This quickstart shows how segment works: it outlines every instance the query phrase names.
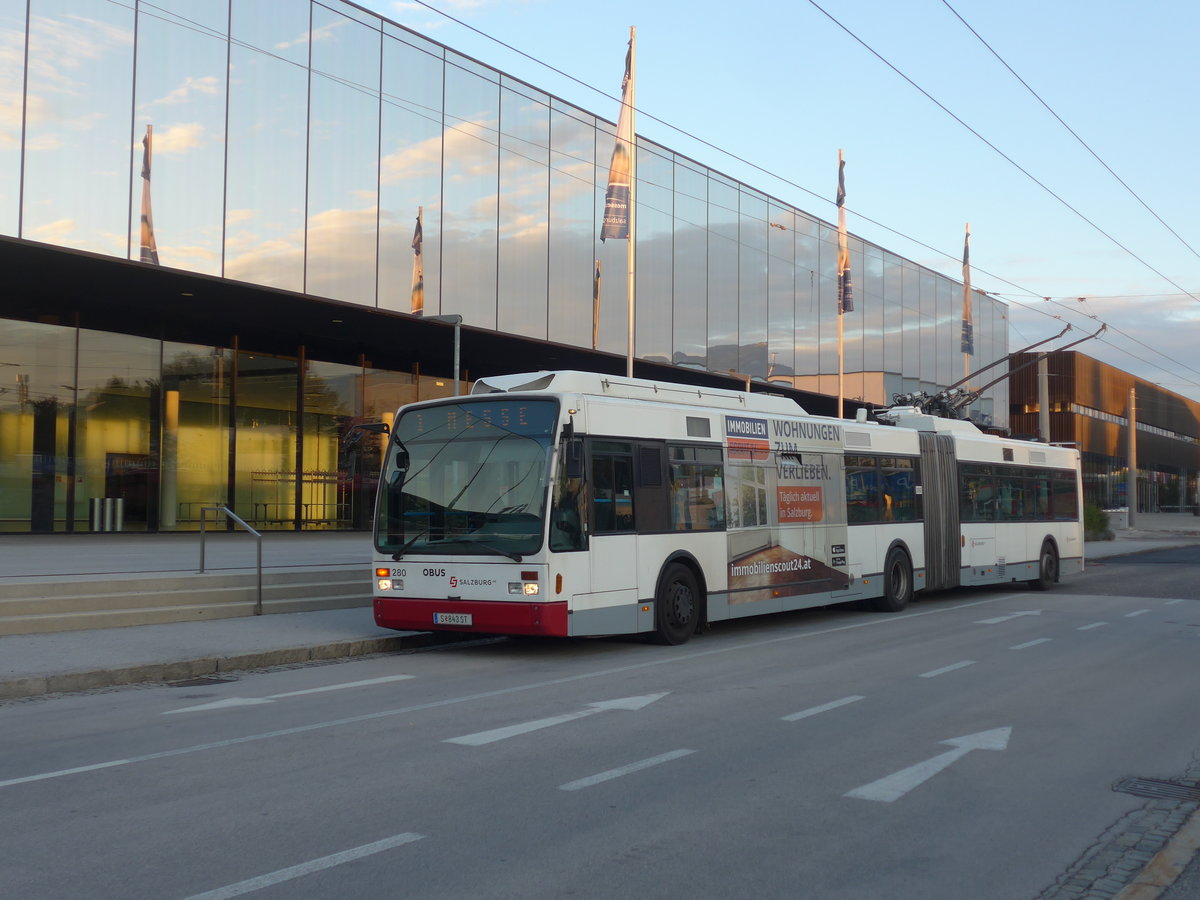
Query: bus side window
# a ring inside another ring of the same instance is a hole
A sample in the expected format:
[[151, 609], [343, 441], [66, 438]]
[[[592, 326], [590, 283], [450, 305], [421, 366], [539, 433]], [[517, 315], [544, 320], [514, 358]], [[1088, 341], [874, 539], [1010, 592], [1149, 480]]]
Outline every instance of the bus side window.
[[596, 442], [592, 448], [592, 511], [594, 531], [598, 533], [634, 530], [635, 525], [633, 493], [634, 482], [632, 449], [629, 445], [618, 442]]

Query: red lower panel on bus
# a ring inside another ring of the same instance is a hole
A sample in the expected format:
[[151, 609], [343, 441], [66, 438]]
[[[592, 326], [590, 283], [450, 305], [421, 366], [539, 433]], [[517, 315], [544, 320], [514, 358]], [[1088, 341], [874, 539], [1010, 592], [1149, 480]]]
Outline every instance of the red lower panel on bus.
[[374, 601], [374, 618], [380, 627], [402, 630], [447, 630], [505, 634], [567, 636], [567, 605], [566, 601], [547, 603], [507, 602], [417, 599], [376, 597]]

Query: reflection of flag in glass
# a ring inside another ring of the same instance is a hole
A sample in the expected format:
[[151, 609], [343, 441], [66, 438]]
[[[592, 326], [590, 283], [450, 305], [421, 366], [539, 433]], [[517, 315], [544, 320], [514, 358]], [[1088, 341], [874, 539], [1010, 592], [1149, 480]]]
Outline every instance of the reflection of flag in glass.
[[853, 293], [848, 242], [845, 220], [844, 160], [839, 152], [838, 186], [836, 200], [838, 211], [838, 235], [837, 279], [838, 315], [854, 311]]
[[143, 140], [142, 192], [140, 228], [140, 261], [157, 265], [159, 263], [153, 226], [151, 200], [152, 125], [147, 125], [146, 134]]
[[422, 218], [423, 208], [419, 207], [414, 236], [411, 244], [414, 254], [412, 274], [411, 303], [411, 314], [418, 315], [423, 314], [424, 297], [422, 246], [423, 239], [422, 226]]
[[969, 259], [969, 227], [968, 225], [964, 241], [963, 262], [963, 295], [961, 341], [961, 353], [973, 355], [974, 350], [973, 333], [973, 322], [971, 298], [970, 268]]
[[599, 311], [601, 284], [601, 263], [599, 259], [595, 259], [595, 264], [593, 284], [593, 321], [592, 338], [593, 350], [597, 349], [598, 345], [598, 333]]
[[631, 92], [633, 88], [631, 71], [632, 55], [632, 38], [627, 52], [622, 89], [622, 104], [618, 120], [614, 149], [612, 154], [603, 221], [600, 237], [602, 241], [608, 238], [628, 240], [630, 236], [631, 169], [633, 141], [632, 107]]

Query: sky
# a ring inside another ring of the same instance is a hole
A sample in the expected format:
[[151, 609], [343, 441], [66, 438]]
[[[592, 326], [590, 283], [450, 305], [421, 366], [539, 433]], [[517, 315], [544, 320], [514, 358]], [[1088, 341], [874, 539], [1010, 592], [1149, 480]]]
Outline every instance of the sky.
[[1109, 327], [1075, 349], [1200, 402], [1200, 122], [1198, 112], [1200, 4], [1171, 0], [744, 0], [732, 4], [698, 0], [428, 0], [357, 0], [367, 8], [572, 103], [615, 121], [629, 27], [637, 27], [637, 133], [832, 223], [839, 148], [845, 153], [849, 232], [956, 279], [961, 277], [964, 227], [971, 225], [972, 286], [1010, 303], [1010, 351], [1021, 349], [1072, 327], [1051, 349]]

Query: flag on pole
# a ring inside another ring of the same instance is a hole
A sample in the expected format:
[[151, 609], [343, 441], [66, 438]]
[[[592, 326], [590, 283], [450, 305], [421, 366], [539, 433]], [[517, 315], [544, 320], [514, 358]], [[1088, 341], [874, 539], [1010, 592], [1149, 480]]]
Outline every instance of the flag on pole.
[[966, 230], [963, 255], [963, 293], [961, 339], [961, 352], [972, 356], [974, 351], [973, 330], [973, 320], [971, 298], [970, 267], [969, 258], [969, 241], [970, 233], [968, 224]]
[[853, 293], [848, 242], [845, 220], [845, 212], [844, 159], [839, 149], [838, 186], [836, 200], [838, 211], [838, 238], [837, 277], [838, 315], [854, 311]]
[[611, 160], [604, 215], [600, 237], [602, 242], [609, 238], [629, 240], [630, 236], [630, 214], [633, 135], [632, 66], [633, 41], [631, 37], [625, 63], [625, 70], [622, 86], [622, 103], [618, 121], [615, 142]]
[[159, 266], [152, 216], [151, 195], [152, 131], [152, 125], [147, 124], [143, 143], [142, 184], [142, 194], [140, 220], [140, 261]]
[[419, 207], [413, 239], [411, 245], [414, 255], [412, 274], [411, 299], [411, 313], [418, 316], [423, 314], [424, 300], [422, 245], [423, 240], [422, 223], [423, 207]]

